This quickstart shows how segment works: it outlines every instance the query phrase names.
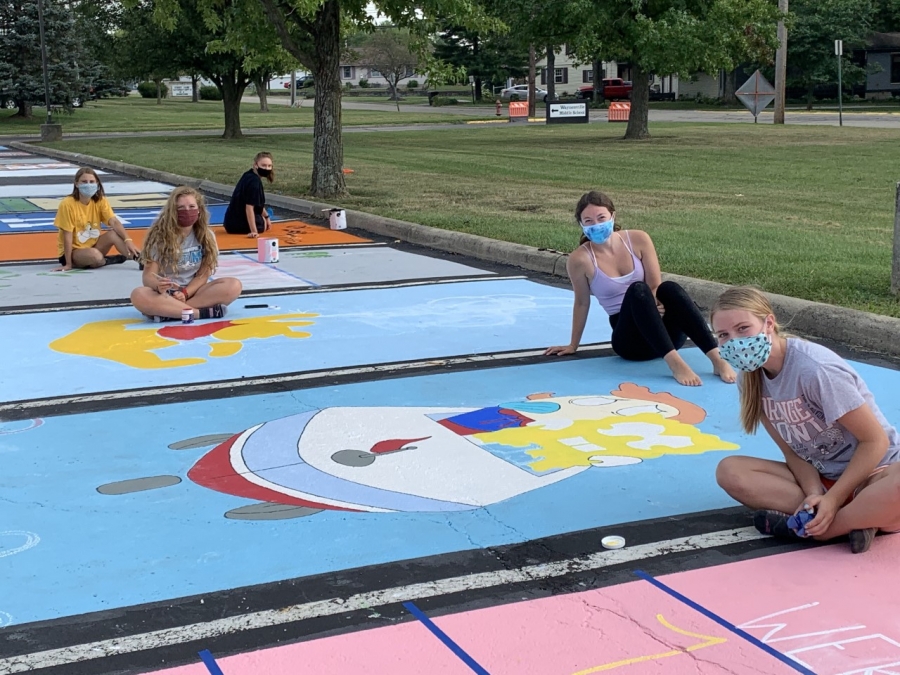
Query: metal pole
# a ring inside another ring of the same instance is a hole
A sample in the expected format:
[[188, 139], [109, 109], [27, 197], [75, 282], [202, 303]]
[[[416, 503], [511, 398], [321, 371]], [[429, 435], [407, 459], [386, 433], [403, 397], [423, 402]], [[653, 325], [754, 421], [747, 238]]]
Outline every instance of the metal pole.
[[[786, 75], [787, 49], [787, 31], [783, 20], [778, 22], [777, 31], [777, 37], [779, 45], [776, 54], [775, 79], [775, 97], [774, 120], [775, 124], [785, 124], [785, 97]], [[789, 0], [778, 0], [778, 5], [779, 11], [785, 14], [788, 12]]]
[[891, 275], [891, 290], [895, 295], [900, 295], [900, 183], [897, 183], [895, 206], [895, 215], [893, 240], [892, 270]]
[[841, 52], [837, 55], [838, 63], [838, 92], [839, 114], [839, 126], [842, 126], [842, 50], [842, 44], [839, 40], [839, 47], [836, 51]]
[[296, 70], [292, 70], [291, 76], [290, 99], [290, 106], [293, 108], [296, 104]]
[[52, 112], [50, 98], [49, 77], [48, 73], [46, 45], [44, 25], [43, 6], [43, 0], [38, 0], [39, 29], [42, 63], [44, 85], [45, 93], [45, 101], [47, 113], [47, 124], [52, 124]]

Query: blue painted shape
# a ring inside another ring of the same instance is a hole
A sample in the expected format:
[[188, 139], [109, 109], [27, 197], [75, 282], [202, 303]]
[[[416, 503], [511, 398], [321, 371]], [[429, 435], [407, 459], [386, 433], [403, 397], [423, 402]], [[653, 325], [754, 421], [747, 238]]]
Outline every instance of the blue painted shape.
[[[312, 325], [295, 328], [312, 334], [309, 338], [272, 337], [261, 341], [251, 340], [236, 355], [210, 359], [210, 343], [218, 341], [213, 336], [184, 341], [156, 352], [163, 361], [195, 356], [206, 361], [194, 366], [150, 370], [131, 367], [108, 359], [60, 353], [47, 345], [94, 321], [133, 320], [126, 330], [148, 331], [165, 330], [173, 324], [154, 324], [143, 319], [133, 308], [121, 308], [0, 316], [0, 353], [4, 353], [4, 377], [0, 379], [0, 400], [19, 400], [61, 395], [178, 384], [283, 373], [303, 369], [327, 369], [370, 364], [545, 347], [566, 340], [571, 320], [572, 292], [524, 280], [487, 280], [423, 286], [253, 298], [253, 304], [270, 304], [268, 309], [245, 310], [243, 302], [233, 303], [226, 320], [313, 312]], [[607, 341], [611, 333], [604, 313], [595, 310], [589, 319], [584, 341]], [[135, 286], [141, 281], [135, 270]], [[96, 283], [103, 283], [98, 273]]]
[[791, 668], [805, 675], [816, 675], [815, 673], [796, 661], [734, 625], [718, 615], [675, 590], [641, 570], [637, 570], [633, 573], [638, 577], [650, 583], [655, 587], [679, 601], [762, 650]]
[[198, 654], [205, 665], [210, 674], [211, 675], [223, 675], [223, 672], [217, 663], [215, 659], [209, 650], [201, 650]]
[[485, 669], [442, 630], [423, 612], [413, 602], [404, 602], [403, 606], [435, 636], [440, 641], [456, 656], [462, 660], [471, 670], [479, 675], [489, 675], [488, 671]]
[[[6, 214], [0, 215], [0, 234], [9, 233], [52, 232], [58, 231], [54, 224], [55, 212], [39, 211], [26, 213]], [[145, 209], [123, 209], [114, 211], [126, 228], [148, 228], [159, 214], [161, 208], [147, 208]], [[214, 204], [207, 207], [210, 213], [210, 225], [222, 225], [227, 204]]]
[[[34, 547], [2, 558], [3, 580], [0, 608], [18, 624], [425, 556], [516, 543], [543, 537], [630, 522], [735, 506], [715, 482], [715, 469], [725, 452], [663, 457], [634, 465], [589, 469], [561, 481], [479, 509], [439, 513], [366, 513], [328, 510], [296, 520], [250, 522], [225, 519], [225, 512], [260, 501], [204, 488], [188, 479], [187, 472], [209, 449], [169, 451], [168, 444], [207, 434], [238, 433], [270, 420], [337, 407], [382, 407], [483, 408], [537, 393], [607, 395], [626, 381], [676, 395], [703, 407], [708, 415], [698, 428], [741, 446], [739, 453], [776, 460], [782, 455], [765, 434], [746, 436], [739, 427], [737, 389], [712, 378], [708, 361], [694, 348], [681, 353], [705, 380], [701, 388], [678, 387], [663, 362], [629, 363], [615, 357], [581, 360], [552, 359], [545, 364], [423, 376], [200, 402], [190, 402], [44, 419], [42, 425], [23, 423], [4, 427], [0, 440], [3, 498], [0, 502], [0, 531], [35, 533], [41, 541]], [[854, 363], [889, 420], [900, 424], [900, 372]], [[167, 488], [117, 496], [100, 495], [95, 488], [108, 483], [159, 475], [179, 475], [183, 482]], [[0, 552], [22, 547], [28, 537], [0, 535]]]

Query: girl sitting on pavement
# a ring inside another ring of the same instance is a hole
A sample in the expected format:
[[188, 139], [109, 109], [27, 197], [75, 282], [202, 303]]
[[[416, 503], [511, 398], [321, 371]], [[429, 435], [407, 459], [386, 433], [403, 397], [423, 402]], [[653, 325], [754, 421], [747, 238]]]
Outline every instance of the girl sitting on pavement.
[[[66, 271], [76, 268], [98, 268], [110, 264], [120, 264], [129, 259], [137, 259], [139, 252], [106, 199], [100, 179], [93, 169], [85, 167], [75, 173], [73, 192], [61, 201], [54, 222], [58, 230], [58, 267], [53, 271]], [[106, 255], [114, 246], [121, 255], [110, 256]], [[104, 224], [110, 229], [105, 232], [100, 231]]]
[[144, 265], [143, 286], [132, 291], [131, 301], [138, 311], [158, 321], [180, 319], [184, 309], [192, 310], [194, 319], [222, 318], [225, 314], [227, 306], [240, 295], [242, 288], [241, 282], [234, 278], [209, 279], [217, 267], [218, 251], [215, 236], [209, 226], [209, 215], [202, 194], [190, 187], [181, 186], [173, 190], [160, 214], [149, 230], [145, 240], [142, 259]]
[[825, 347], [781, 333], [769, 301], [759, 290], [744, 287], [731, 289], [722, 294], [713, 308], [711, 319], [723, 358], [742, 371], [740, 379], [741, 422], [746, 433], [755, 434], [760, 422], [785, 456], [783, 462], [734, 455], [719, 462], [716, 481], [734, 499], [754, 510], [754, 524], [760, 532], [787, 539], [799, 539], [802, 534], [823, 541], [848, 534], [852, 553], [867, 551], [878, 529], [888, 532], [900, 530], [900, 436], [881, 413], [864, 381], [846, 361]]
[[274, 180], [274, 167], [271, 152], [259, 152], [254, 158], [252, 167], [242, 175], [234, 190], [224, 216], [223, 226], [229, 234], [245, 234], [250, 238], [255, 238], [272, 228], [270, 217], [265, 205], [266, 201], [262, 178], [266, 179], [271, 184]]
[[662, 282], [660, 267], [653, 243], [648, 233], [638, 230], [623, 231], [615, 221], [615, 208], [609, 197], [593, 190], [582, 196], [576, 207], [575, 217], [583, 232], [580, 246], [568, 257], [567, 269], [575, 294], [570, 345], [550, 347], [545, 355], [568, 355], [576, 352], [581, 340], [593, 295], [608, 314], [612, 332], [612, 348], [617, 355], [628, 360], [640, 361], [663, 358], [679, 384], [697, 386], [703, 383], [677, 351], [690, 338], [712, 362], [714, 373], [727, 383], [734, 383], [736, 375], [731, 366], [721, 359], [717, 345], [699, 309], [683, 288], [673, 281]]

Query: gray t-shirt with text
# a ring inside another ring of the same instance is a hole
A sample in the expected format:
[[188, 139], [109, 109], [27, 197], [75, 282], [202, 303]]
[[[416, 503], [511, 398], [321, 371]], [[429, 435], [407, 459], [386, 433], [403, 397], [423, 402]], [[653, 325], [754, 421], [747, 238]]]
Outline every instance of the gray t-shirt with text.
[[867, 403], [888, 436], [889, 448], [878, 466], [885, 466], [900, 460], [900, 435], [881, 413], [864, 381], [846, 361], [827, 348], [801, 339], [789, 338], [787, 342], [784, 364], [780, 373], [771, 380], [763, 374], [763, 412], [781, 437], [797, 455], [814, 466], [822, 476], [835, 480], [839, 478], [852, 458], [859, 441], [836, 420]]
[[[183, 287], [188, 285], [200, 269], [203, 256], [203, 249], [192, 230], [181, 242], [181, 255], [174, 269], [160, 265], [160, 274], [170, 279], [174, 282]], [[159, 261], [154, 249], [150, 254], [151, 259]]]

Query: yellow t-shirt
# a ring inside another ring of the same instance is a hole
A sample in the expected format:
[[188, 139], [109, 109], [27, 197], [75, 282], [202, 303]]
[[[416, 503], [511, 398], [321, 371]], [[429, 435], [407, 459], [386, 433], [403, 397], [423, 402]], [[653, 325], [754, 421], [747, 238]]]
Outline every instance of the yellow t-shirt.
[[72, 232], [73, 244], [73, 249], [86, 248], [93, 248], [101, 234], [101, 225], [108, 224], [115, 215], [106, 198], [102, 198], [97, 201], [91, 200], [85, 205], [78, 199], [68, 196], [61, 202], [54, 221], [55, 226], [59, 229], [58, 238], [58, 256], [64, 255], [64, 231]]

